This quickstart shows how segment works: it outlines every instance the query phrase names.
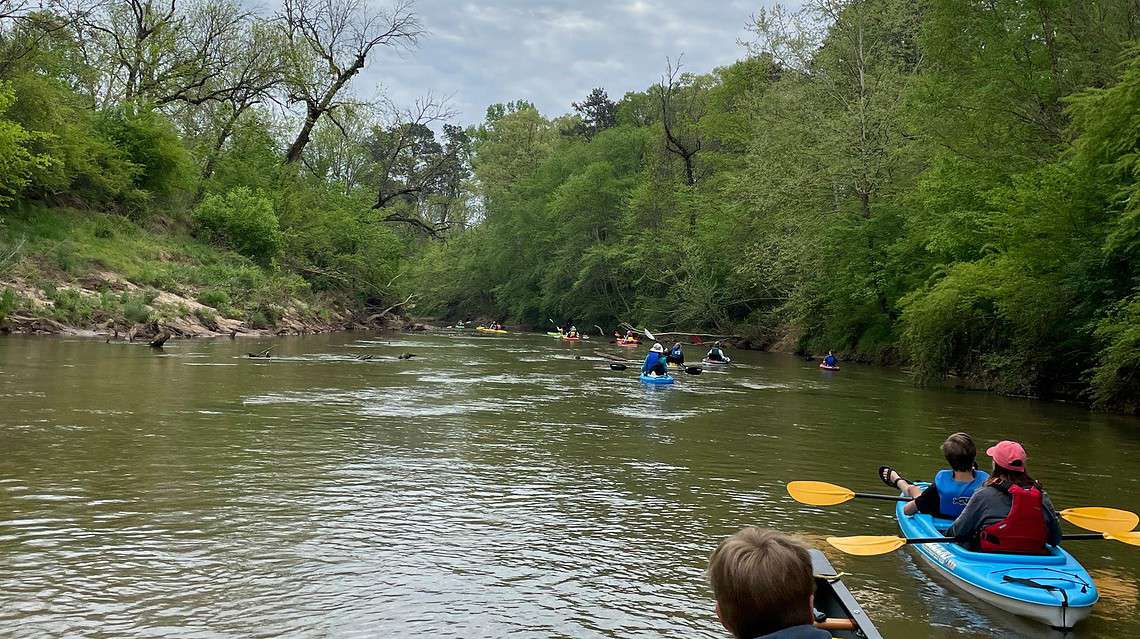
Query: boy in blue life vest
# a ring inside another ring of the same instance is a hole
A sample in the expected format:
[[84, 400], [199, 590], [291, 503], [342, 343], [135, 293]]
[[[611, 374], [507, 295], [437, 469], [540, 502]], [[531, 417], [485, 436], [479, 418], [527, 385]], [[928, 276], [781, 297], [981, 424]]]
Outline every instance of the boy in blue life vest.
[[679, 365], [684, 365], [684, 355], [682, 346], [680, 342], [676, 342], [671, 349], [666, 358], [667, 363], [673, 363]]
[[838, 360], [830, 350], [827, 355], [823, 361], [824, 365], [831, 367], [836, 367], [838, 364]]
[[667, 365], [664, 355], [664, 347], [659, 343], [655, 343], [648, 354], [642, 369], [642, 373], [650, 375], [657, 375], [659, 376], [668, 374]]
[[889, 486], [895, 487], [914, 500], [904, 505], [904, 514], [911, 515], [922, 513], [953, 520], [962, 513], [975, 491], [981, 488], [990, 475], [984, 471], [976, 470], [976, 447], [969, 434], [958, 432], [948, 437], [942, 445], [942, 452], [952, 468], [941, 470], [936, 474], [932, 483], [924, 490], [914, 485], [888, 466], [882, 466], [879, 470], [880, 478]]
[[735, 639], [831, 639], [831, 633], [813, 626], [815, 582], [810, 554], [803, 544], [776, 531], [750, 527], [742, 530], [724, 540], [711, 555], [707, 574], [716, 602], [716, 613], [723, 626]]

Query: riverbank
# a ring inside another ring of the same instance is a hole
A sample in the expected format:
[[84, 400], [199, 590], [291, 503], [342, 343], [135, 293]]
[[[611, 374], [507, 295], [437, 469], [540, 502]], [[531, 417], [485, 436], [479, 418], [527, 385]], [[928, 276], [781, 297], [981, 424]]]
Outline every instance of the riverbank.
[[315, 292], [304, 278], [277, 265], [264, 267], [230, 250], [201, 241], [176, 224], [156, 218], [143, 225], [117, 215], [75, 209], [32, 208], [16, 213], [6, 213], [0, 225], [0, 332], [149, 338], [164, 332], [174, 337], [203, 337], [246, 334], [253, 335], [307, 334], [358, 328], [381, 328], [401, 324], [392, 314], [374, 313], [349, 296]]

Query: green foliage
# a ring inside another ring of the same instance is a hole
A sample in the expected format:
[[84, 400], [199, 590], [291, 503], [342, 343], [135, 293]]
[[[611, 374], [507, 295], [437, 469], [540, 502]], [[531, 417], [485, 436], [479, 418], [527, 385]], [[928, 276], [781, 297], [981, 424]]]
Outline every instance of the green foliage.
[[1134, 295], [1126, 300], [1097, 324], [1095, 334], [1104, 346], [1099, 354], [1097, 363], [1092, 372], [1092, 396], [1095, 404], [1102, 408], [1110, 408], [1134, 413], [1140, 411], [1140, 295]]
[[18, 123], [4, 117], [17, 98], [8, 84], [0, 82], [0, 208], [5, 207], [19, 197], [30, 182], [33, 174], [50, 166], [52, 162], [48, 156], [34, 153], [29, 148], [38, 136], [28, 131]]
[[113, 142], [136, 168], [132, 183], [139, 189], [159, 196], [168, 196], [188, 186], [191, 166], [189, 155], [171, 122], [162, 115], [152, 110], [117, 107], [102, 112], [97, 123], [97, 130]]
[[223, 195], [209, 195], [195, 210], [195, 220], [210, 235], [233, 246], [239, 253], [267, 265], [278, 253], [283, 243], [278, 221], [271, 201], [262, 193], [253, 191], [246, 187], [237, 187]]

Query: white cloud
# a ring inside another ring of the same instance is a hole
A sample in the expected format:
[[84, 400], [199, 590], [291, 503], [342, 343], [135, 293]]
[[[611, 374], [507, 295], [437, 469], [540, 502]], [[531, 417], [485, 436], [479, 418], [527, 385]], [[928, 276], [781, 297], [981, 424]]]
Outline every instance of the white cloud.
[[748, 36], [744, 28], [750, 14], [773, 0], [627, 0], [499, 0], [493, 1], [417, 0], [416, 11], [429, 34], [415, 51], [401, 57], [385, 51], [358, 79], [356, 91], [367, 95], [381, 82], [397, 102], [409, 102], [426, 92], [453, 96], [452, 105], [466, 125], [479, 122], [489, 104], [523, 98], [534, 102], [545, 114], [553, 116], [569, 111], [571, 102], [581, 99], [593, 87], [604, 87], [615, 100], [629, 91], [643, 90], [661, 77], [667, 56], [674, 59], [683, 51], [686, 70], [703, 73], [744, 55], [737, 41]]

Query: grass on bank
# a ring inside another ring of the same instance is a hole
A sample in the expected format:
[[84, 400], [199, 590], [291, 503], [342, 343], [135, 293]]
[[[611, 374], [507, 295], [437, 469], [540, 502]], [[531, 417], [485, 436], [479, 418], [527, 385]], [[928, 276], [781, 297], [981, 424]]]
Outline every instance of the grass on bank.
[[[138, 323], [190, 315], [189, 307], [157, 303], [161, 291], [194, 300], [213, 309], [218, 315], [238, 319], [255, 328], [273, 328], [288, 307], [313, 314], [312, 320], [328, 318], [325, 310], [308, 311], [318, 305], [306, 281], [296, 274], [261, 266], [239, 254], [201, 241], [179, 226], [158, 221], [143, 226], [121, 216], [76, 209], [25, 206], [0, 215], [0, 318], [21, 310], [72, 325], [84, 325], [111, 320]], [[116, 290], [115, 277], [140, 287], [132, 290]], [[49, 303], [37, 302], [24, 292], [33, 289]]]

